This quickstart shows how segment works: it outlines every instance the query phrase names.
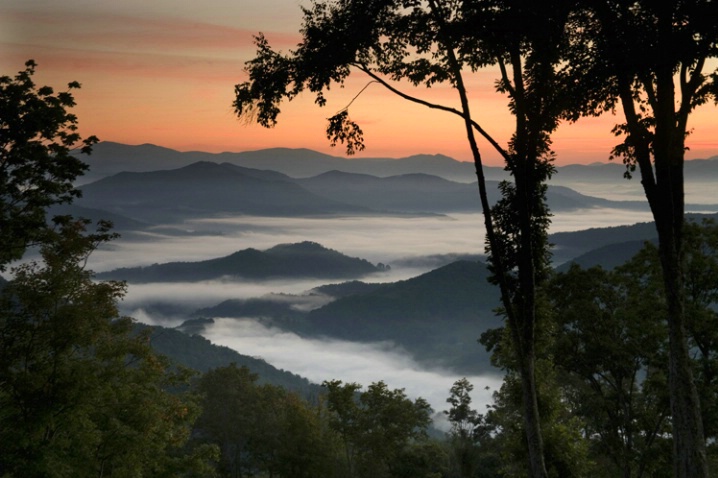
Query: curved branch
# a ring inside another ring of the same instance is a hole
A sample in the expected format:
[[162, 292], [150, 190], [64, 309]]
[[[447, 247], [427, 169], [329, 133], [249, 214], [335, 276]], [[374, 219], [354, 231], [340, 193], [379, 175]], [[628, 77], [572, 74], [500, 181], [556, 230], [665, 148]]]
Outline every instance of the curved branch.
[[376, 80], [374, 80], [367, 83], [352, 99], [344, 108], [340, 110], [337, 114], [348, 111], [349, 108], [360, 95], [373, 83], [380, 83]]
[[505, 63], [503, 61], [499, 56], [497, 62], [500, 69], [503, 85], [511, 97], [515, 97], [516, 93], [509, 78]]
[[456, 115], [469, 122], [476, 131], [489, 142], [492, 146], [505, 160], [509, 158], [509, 155], [490, 134], [483, 129], [476, 121], [471, 118], [467, 118], [462, 112], [454, 108], [430, 102], [410, 95], [398, 89], [379, 76], [364, 65], [356, 63], [353, 66], [368, 75], [376, 82], [380, 84], [393, 93], [408, 101], [425, 106], [429, 108], [447, 112]]

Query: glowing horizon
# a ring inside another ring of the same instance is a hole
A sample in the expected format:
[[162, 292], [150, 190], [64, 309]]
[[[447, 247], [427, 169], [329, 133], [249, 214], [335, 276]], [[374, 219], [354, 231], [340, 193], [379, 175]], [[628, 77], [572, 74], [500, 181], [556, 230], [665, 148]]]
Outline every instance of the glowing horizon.
[[[22, 70], [26, 60], [33, 59], [38, 63], [36, 83], [60, 90], [70, 81], [78, 81], [84, 86], [75, 94], [81, 134], [94, 134], [102, 140], [131, 144], [149, 143], [181, 151], [236, 152], [277, 147], [306, 148], [337, 156], [345, 155], [341, 146], [331, 148], [325, 136], [326, 118], [345, 107], [368, 82], [368, 78], [353, 74], [343, 88], [333, 88], [326, 108], [317, 107], [309, 93], [283, 106], [277, 127], [269, 130], [240, 122], [231, 109], [234, 85], [245, 80], [244, 62], [254, 57], [253, 35], [263, 31], [273, 46], [286, 52], [300, 40], [301, 11], [299, 1], [273, 0], [212, 0], [199, 5], [194, 2], [126, 0], [118, 3], [38, 0], [8, 0], [0, 8], [0, 63], [3, 75], [13, 75]], [[404, 157], [416, 154], [442, 154], [467, 162], [471, 157], [460, 119], [407, 102], [372, 84], [352, 106], [350, 114], [364, 130], [367, 149], [356, 157]], [[620, 116], [605, 115], [560, 126], [553, 138], [558, 164], [605, 162], [617, 140], [610, 132]], [[474, 117], [501, 144], [507, 144], [513, 128], [505, 97], [494, 92], [495, 72], [488, 70], [471, 75], [468, 79]], [[711, 103], [696, 110], [689, 121], [694, 133], [688, 138], [687, 159], [706, 158], [718, 155], [718, 141], [712, 133], [717, 108]], [[456, 94], [444, 85], [416, 93], [449, 106], [457, 104]], [[500, 165], [500, 156], [483, 140], [479, 145], [486, 165]]]

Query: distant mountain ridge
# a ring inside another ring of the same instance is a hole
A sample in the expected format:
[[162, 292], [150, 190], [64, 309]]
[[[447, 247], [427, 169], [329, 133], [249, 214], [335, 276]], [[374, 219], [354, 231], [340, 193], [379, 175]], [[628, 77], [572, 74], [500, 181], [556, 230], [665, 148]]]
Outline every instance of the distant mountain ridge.
[[278, 278], [324, 278], [331, 279], [360, 277], [373, 273], [385, 271], [384, 267], [374, 265], [364, 259], [350, 257], [316, 243], [306, 241], [294, 244], [280, 244], [264, 251], [250, 248], [239, 251], [225, 257], [195, 262], [172, 262], [141, 267], [122, 268], [96, 274], [98, 279], [108, 279], [123, 280], [133, 283], [166, 282], [187, 282], [209, 280], [230, 277], [260, 280]]
[[[417, 215], [449, 214], [453, 212], [480, 212], [478, 190], [474, 184], [462, 183], [423, 173], [416, 173], [385, 177], [332, 170], [309, 178], [296, 179], [275, 171], [247, 168], [227, 163], [200, 161], [177, 169], [142, 172], [124, 172], [81, 186], [82, 198], [76, 201], [76, 205], [88, 208], [103, 210], [122, 217], [151, 224], [166, 224], [187, 219], [239, 215], [285, 217], [343, 215]], [[647, 210], [646, 201], [614, 201], [584, 195], [564, 186], [550, 185], [546, 196], [552, 211], [560, 211], [601, 207], [637, 210]], [[498, 181], [488, 181], [489, 200], [493, 203], [500, 198]]]
[[[90, 165], [90, 170], [83, 182], [88, 182], [124, 171], [137, 172], [179, 168], [199, 161], [224, 162], [253, 169], [270, 169], [295, 178], [305, 178], [333, 170], [384, 177], [416, 173], [429, 174], [460, 182], [474, 182], [476, 177], [473, 163], [459, 161], [441, 154], [427, 154], [398, 158], [351, 158], [333, 156], [307, 149], [273, 148], [254, 151], [217, 153], [197, 152], [182, 152], [150, 144], [132, 145], [110, 142], [102, 142], [95, 146], [91, 156], [82, 158]], [[557, 167], [557, 173], [552, 180], [556, 185], [579, 179], [590, 181], [620, 181], [626, 166], [616, 163], [595, 163], [587, 165], [576, 164]], [[707, 159], [685, 161], [685, 178], [692, 181], [709, 181], [718, 179], [718, 156]], [[508, 178], [508, 174], [500, 167], [484, 167], [484, 174], [488, 180], [499, 180]]]
[[142, 172], [124, 172], [81, 186], [82, 198], [76, 201], [77, 205], [105, 210], [143, 221], [160, 223], [192, 217], [202, 217], [224, 214], [242, 214], [270, 216], [367, 213], [367, 209], [317, 196], [303, 188], [281, 173], [251, 169], [233, 165], [201, 161], [177, 169]]

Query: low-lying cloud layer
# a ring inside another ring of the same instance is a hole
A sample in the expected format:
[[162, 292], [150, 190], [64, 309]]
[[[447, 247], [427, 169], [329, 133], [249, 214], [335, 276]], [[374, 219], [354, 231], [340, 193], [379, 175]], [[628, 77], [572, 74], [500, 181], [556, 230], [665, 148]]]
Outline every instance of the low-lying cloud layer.
[[[91, 258], [90, 267], [97, 271], [175, 261], [199, 261], [227, 255], [242, 249], [253, 248], [264, 250], [281, 243], [312, 241], [350, 256], [363, 258], [372, 262], [393, 265], [394, 261], [446, 254], [484, 254], [484, 236], [483, 219], [480, 214], [465, 213], [446, 216], [412, 217], [366, 217], [362, 216], [327, 218], [276, 218], [258, 217], [210, 218], [188, 222], [185, 226], [187, 234], [175, 235], [149, 234], [125, 241], [120, 240], [95, 252]], [[629, 224], [651, 220], [650, 213], [599, 208], [560, 214], [552, 218], [551, 233]], [[409, 268], [405, 272], [400, 266], [397, 270], [371, 278], [386, 281], [410, 277], [422, 268]]]
[[[314, 241], [348, 255], [391, 265], [391, 271], [363, 278], [367, 282], [386, 282], [407, 279], [437, 267], [437, 261], [457, 255], [478, 255], [484, 252], [483, 220], [479, 214], [458, 214], [450, 216], [410, 217], [260, 218], [245, 217], [201, 220], [185, 223], [185, 235], [152, 234], [118, 241], [98, 251], [91, 259], [90, 268], [100, 270], [173, 261], [196, 261], [223, 256], [250, 247], [263, 250], [280, 243]], [[273, 365], [304, 376], [316, 382], [335, 379], [367, 385], [383, 379], [391, 388], [405, 388], [409, 397], [425, 397], [436, 411], [445, 410], [450, 387], [461, 376], [441, 368], [429, 369], [419, 365], [405, 352], [390, 343], [359, 343], [335, 340], [308, 339], [267, 326], [252, 318], [226, 318], [217, 320], [206, 332], [206, 337], [215, 343], [230, 347], [243, 354], [261, 357]], [[260, 298], [290, 303], [304, 310], [320, 305], [327, 298], [307, 295], [308, 291], [327, 282], [323, 280], [287, 280], [249, 281], [235, 280], [189, 283], [130, 284], [122, 309], [142, 322], [170, 326], [177, 325], [187, 318], [189, 312], [202, 307], [211, 307], [225, 300]], [[593, 209], [561, 214], [553, 218], [552, 232], [567, 231], [648, 221], [649, 213]], [[501, 382], [500, 376], [479, 376], [467, 377], [475, 386], [475, 407], [482, 411]], [[182, 311], [176, 314], [161, 314], [153, 304], [171, 304]]]
[[[409, 355], [390, 343], [361, 343], [327, 339], [323, 340], [302, 338], [294, 334], [261, 324], [257, 320], [246, 319], [216, 319], [203, 335], [214, 343], [229, 347], [243, 354], [262, 358], [275, 366], [301, 375], [316, 383], [326, 380], [340, 379], [345, 382], [356, 382], [366, 387], [373, 382], [384, 381], [391, 388], [404, 388], [410, 398], [424, 397], [435, 411], [439, 413], [449, 408], [446, 402], [452, 384], [462, 377], [453, 372], [438, 368], [428, 369], [416, 363]], [[501, 386], [501, 377], [497, 375], [476, 375], [467, 377], [475, 387], [473, 395], [474, 407], [481, 412], [485, 411], [485, 405], [491, 403], [491, 394]]]

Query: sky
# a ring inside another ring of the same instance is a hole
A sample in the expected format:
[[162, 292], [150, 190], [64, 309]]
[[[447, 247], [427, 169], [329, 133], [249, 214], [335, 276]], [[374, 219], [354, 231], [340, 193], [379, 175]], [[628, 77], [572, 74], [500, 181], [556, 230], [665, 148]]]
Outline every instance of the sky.
[[[38, 63], [36, 83], [61, 89], [71, 81], [79, 81], [83, 88], [75, 93], [81, 134], [95, 134], [102, 140], [133, 144], [150, 143], [183, 151], [235, 152], [275, 147], [308, 148], [334, 155], [344, 155], [342, 148], [331, 148], [325, 136], [326, 118], [343, 109], [369, 81], [360, 74], [353, 74], [342, 89], [333, 89], [324, 108], [318, 108], [308, 94], [284, 106], [277, 128], [268, 129], [238, 121], [232, 110], [234, 85], [245, 81], [244, 63], [254, 57], [253, 35], [262, 31], [274, 47], [286, 52], [298, 44], [303, 0], [206, 0], [201, 2], [185, 0], [4, 0], [0, 4], [0, 75], [15, 75], [31, 57]], [[360, 157], [403, 157], [415, 154], [445, 154], [459, 160], [471, 160], [460, 119], [400, 100], [373, 83], [352, 105], [350, 114], [364, 129], [367, 148]], [[605, 162], [616, 139], [609, 131], [620, 118], [606, 115], [560, 126], [553, 138], [559, 164]], [[513, 125], [504, 97], [492, 91], [496, 72], [482, 71], [467, 78], [474, 116], [502, 145], [509, 139]], [[718, 110], [712, 103], [697, 110], [691, 117], [688, 158], [706, 158], [718, 154], [718, 138], [714, 135]], [[457, 103], [454, 92], [442, 86], [416, 92], [425, 98], [451, 106]], [[499, 164], [498, 157], [484, 141], [479, 145], [487, 164]]]

